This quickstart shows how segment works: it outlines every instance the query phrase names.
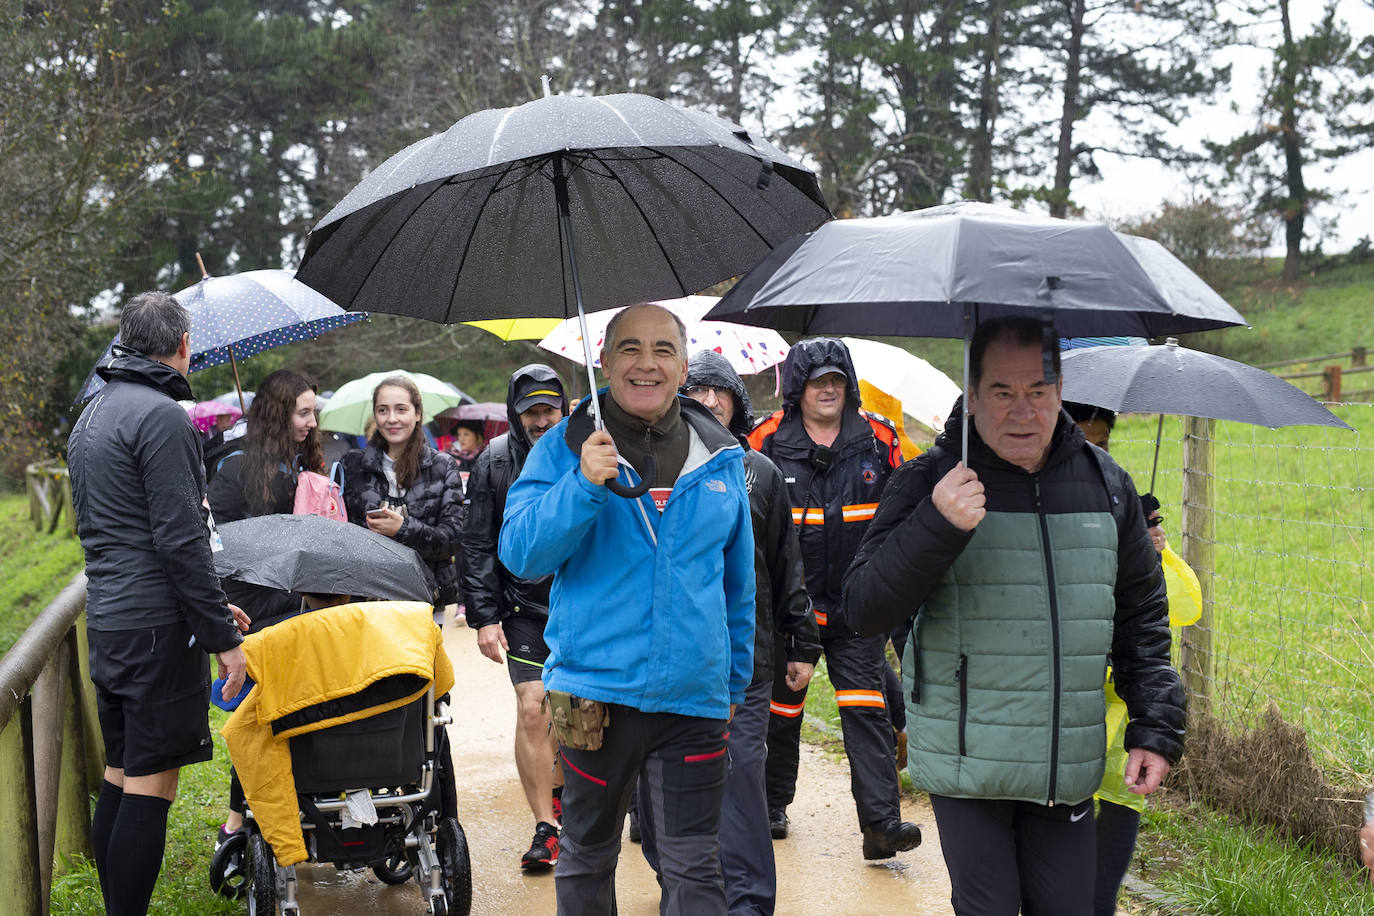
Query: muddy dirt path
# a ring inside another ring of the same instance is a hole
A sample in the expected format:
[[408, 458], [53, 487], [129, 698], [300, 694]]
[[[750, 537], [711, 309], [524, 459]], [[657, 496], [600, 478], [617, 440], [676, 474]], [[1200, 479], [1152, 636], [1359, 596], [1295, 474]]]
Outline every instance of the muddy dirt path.
[[[797, 800], [789, 810], [792, 826], [790, 838], [774, 843], [779, 881], [777, 914], [831, 913], [846, 916], [944, 916], [951, 913], [948, 882], [929, 805], [903, 801], [903, 817], [923, 825], [924, 845], [879, 865], [864, 862], [845, 763], [832, 761], [815, 748], [803, 744]], [[519, 784], [512, 755], [515, 703], [505, 668], [487, 661], [477, 650], [474, 631], [447, 623], [445, 641], [456, 671], [451, 737], [457, 774], [459, 814], [472, 854], [475, 916], [554, 913], [554, 874], [524, 874], [517, 865], [533, 834], [533, 822]], [[308, 916], [346, 916], [353, 913], [410, 914], [424, 912], [415, 884], [393, 888], [382, 885], [368, 873], [340, 875], [334, 869], [305, 866], [300, 871], [302, 913]], [[659, 893], [654, 877], [635, 845], [625, 841], [617, 877], [618, 908], [623, 916], [656, 916]]]

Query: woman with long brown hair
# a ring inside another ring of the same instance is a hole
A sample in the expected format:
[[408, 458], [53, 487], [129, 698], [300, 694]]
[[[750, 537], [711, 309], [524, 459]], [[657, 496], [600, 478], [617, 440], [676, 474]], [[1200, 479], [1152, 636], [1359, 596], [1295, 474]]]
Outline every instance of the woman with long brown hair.
[[366, 447], [343, 456], [343, 499], [349, 520], [413, 548], [432, 569], [438, 589], [435, 607], [435, 622], [442, 624], [444, 607], [457, 599], [457, 574], [454, 559], [461, 532], [462, 483], [454, 458], [429, 446], [424, 438], [422, 397], [417, 387], [407, 376], [395, 375], [380, 381], [373, 394], [373, 417], [377, 426]]
[[[222, 458], [208, 488], [208, 499], [217, 524], [269, 514], [292, 514], [297, 480], [300, 471], [323, 472], [323, 456], [315, 412], [317, 388], [312, 380], [299, 372], [283, 369], [269, 374], [260, 385], [246, 416], [246, 429], [238, 448]], [[241, 607], [253, 622], [249, 632], [256, 632], [299, 612], [300, 598], [290, 593], [226, 578], [220, 581], [231, 602]], [[244, 804], [242, 788], [231, 769], [230, 812], [217, 837], [216, 850], [242, 827]]]

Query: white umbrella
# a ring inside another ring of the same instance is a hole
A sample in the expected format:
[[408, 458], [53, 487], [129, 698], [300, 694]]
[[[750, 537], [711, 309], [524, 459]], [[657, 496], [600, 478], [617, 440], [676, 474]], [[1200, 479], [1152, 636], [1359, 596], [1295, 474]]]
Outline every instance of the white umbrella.
[[849, 350], [859, 378], [901, 402], [903, 413], [937, 432], [941, 431], [960, 393], [960, 386], [925, 360], [898, 347], [872, 340], [850, 337], [842, 337]]
[[[788, 345], [778, 332], [771, 329], [718, 321], [705, 321], [702, 317], [720, 301], [718, 297], [695, 295], [653, 303], [674, 313], [685, 323], [688, 339], [688, 355], [703, 349], [713, 350], [726, 358], [739, 374], [755, 374], [782, 362], [788, 351]], [[585, 365], [582, 329], [577, 317], [564, 320], [539, 343], [539, 347]], [[600, 368], [599, 353], [610, 321], [622, 308], [594, 312], [586, 317], [586, 323], [594, 366]]]
[[327, 406], [319, 414], [319, 426], [323, 429], [358, 435], [362, 435], [372, 414], [372, 396], [377, 385], [388, 377], [400, 375], [409, 378], [419, 388], [425, 419], [432, 418], [441, 411], [472, 399], [452, 385], [427, 374], [397, 369], [388, 371], [376, 372], [341, 385], [329, 399]]

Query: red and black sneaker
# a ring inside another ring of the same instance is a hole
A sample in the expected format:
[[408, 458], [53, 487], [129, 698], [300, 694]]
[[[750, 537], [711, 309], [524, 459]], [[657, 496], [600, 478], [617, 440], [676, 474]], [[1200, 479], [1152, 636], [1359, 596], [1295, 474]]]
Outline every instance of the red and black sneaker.
[[521, 858], [521, 868], [536, 871], [552, 868], [556, 864], [559, 854], [559, 829], [553, 825], [542, 821], [537, 824], [531, 847]]

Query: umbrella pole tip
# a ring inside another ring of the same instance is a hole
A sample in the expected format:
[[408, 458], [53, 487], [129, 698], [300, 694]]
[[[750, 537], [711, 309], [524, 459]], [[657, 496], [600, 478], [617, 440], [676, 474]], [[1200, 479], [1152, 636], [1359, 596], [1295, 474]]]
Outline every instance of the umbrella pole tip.
[[546, 99], [552, 95], [551, 88], [551, 77], [547, 74], [541, 75], [541, 80], [543, 95]]
[[205, 267], [201, 254], [197, 251], [195, 255], [196, 262], [202, 273], [202, 279], [208, 279], [209, 275]]

